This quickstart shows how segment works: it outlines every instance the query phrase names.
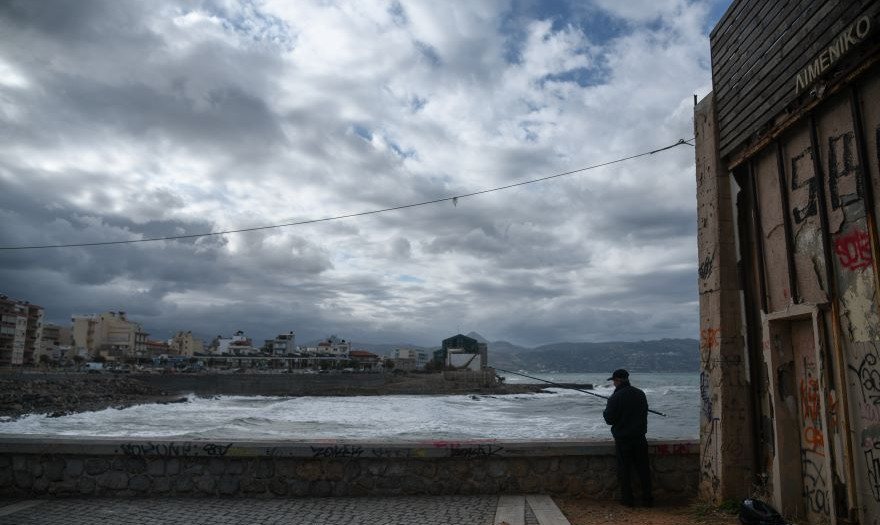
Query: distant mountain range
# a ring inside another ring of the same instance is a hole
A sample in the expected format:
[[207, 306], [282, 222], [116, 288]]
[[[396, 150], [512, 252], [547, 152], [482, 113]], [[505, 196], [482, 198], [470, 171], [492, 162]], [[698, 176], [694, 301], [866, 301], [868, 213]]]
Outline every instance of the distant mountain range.
[[[578, 373], [583, 372], [610, 372], [618, 368], [624, 368], [632, 372], [698, 372], [700, 368], [699, 343], [696, 339], [668, 339], [632, 342], [567, 343], [554, 343], [533, 348], [521, 347], [505, 341], [489, 342], [478, 333], [472, 331], [468, 336], [488, 344], [489, 366], [507, 369], [540, 372]], [[367, 350], [379, 355], [391, 355], [395, 348], [423, 349], [431, 351], [440, 347], [427, 348], [416, 345], [390, 344], [374, 344], [353, 342], [352, 348]]]

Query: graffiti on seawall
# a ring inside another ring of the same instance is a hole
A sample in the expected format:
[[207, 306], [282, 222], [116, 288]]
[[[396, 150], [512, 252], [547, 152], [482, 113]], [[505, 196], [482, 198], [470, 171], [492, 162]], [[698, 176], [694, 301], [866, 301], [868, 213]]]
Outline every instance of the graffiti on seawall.
[[120, 445], [122, 446], [116, 451], [128, 456], [148, 456], [171, 457], [179, 457], [199, 455], [216, 456], [225, 456], [233, 443], [220, 444], [216, 443], [192, 443], [188, 442], [178, 443], [174, 442], [162, 443], [154, 443], [150, 442], [136, 443], [131, 442]]

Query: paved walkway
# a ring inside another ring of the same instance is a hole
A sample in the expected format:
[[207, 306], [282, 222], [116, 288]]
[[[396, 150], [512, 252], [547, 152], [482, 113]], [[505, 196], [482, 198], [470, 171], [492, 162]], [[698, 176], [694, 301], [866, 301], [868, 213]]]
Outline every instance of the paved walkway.
[[149, 525], [171, 524], [192, 525], [202, 524], [231, 525], [237, 524], [334, 525], [496, 525], [502, 523], [509, 525], [570, 525], [548, 496], [486, 496], [442, 496], [363, 498], [249, 499], [200, 499], [162, 498], [136, 499], [63, 499], [0, 501], [0, 525], [71, 525], [90, 524]]

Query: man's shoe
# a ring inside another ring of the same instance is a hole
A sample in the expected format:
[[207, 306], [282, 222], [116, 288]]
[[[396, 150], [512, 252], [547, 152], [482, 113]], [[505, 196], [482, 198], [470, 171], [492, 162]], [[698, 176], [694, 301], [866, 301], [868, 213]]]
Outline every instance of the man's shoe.
[[645, 507], [649, 508], [654, 506], [654, 503], [652, 499], [650, 500], [645, 500], [642, 502], [642, 506]]
[[630, 508], [631, 508], [635, 507], [634, 502], [629, 500], [620, 500], [619, 503], [624, 506]]

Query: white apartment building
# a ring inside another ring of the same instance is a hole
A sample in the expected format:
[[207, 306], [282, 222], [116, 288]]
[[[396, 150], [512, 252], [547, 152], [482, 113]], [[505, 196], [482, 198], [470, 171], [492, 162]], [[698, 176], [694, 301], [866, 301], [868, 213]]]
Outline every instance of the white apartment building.
[[351, 350], [351, 343], [344, 340], [338, 340], [335, 336], [331, 336], [329, 339], [318, 344], [317, 350], [317, 354], [330, 356], [332, 357], [347, 358]]
[[212, 352], [218, 355], [255, 355], [260, 351], [253, 347], [251, 339], [245, 336], [243, 331], [237, 331], [232, 337], [226, 338], [218, 336], [212, 344]]

